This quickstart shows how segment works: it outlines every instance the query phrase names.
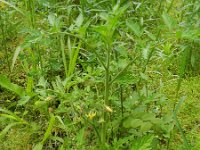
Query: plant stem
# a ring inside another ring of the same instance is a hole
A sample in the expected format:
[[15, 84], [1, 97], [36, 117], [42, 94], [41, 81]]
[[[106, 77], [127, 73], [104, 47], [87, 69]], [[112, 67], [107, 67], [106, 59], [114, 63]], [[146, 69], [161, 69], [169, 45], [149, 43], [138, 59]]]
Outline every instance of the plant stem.
[[[110, 106], [109, 96], [110, 90], [110, 83], [109, 85], [110, 79], [110, 66], [109, 68], [110, 64], [110, 47], [112, 46], [107, 45], [106, 52], [106, 61], [105, 76], [105, 93], [104, 104], [108, 106]], [[108, 116], [106, 112], [104, 110], [104, 115], [103, 113], [104, 118], [104, 122], [102, 124], [102, 130], [101, 141], [104, 146], [105, 146], [106, 140], [106, 125], [108, 122]]]

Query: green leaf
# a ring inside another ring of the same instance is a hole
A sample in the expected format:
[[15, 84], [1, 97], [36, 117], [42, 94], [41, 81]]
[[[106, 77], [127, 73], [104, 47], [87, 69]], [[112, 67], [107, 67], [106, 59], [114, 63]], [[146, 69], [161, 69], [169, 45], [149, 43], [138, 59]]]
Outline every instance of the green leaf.
[[140, 27], [139, 23], [135, 22], [134, 22], [131, 20], [127, 20], [126, 22], [126, 26], [127, 25], [129, 29], [132, 29], [130, 30], [134, 32], [136, 36], [141, 37], [143, 33], [143, 29]]
[[41, 143], [39, 143], [35, 145], [33, 149], [34, 150], [42, 150], [43, 146], [43, 144]]
[[22, 97], [26, 94], [25, 93], [24, 89], [20, 86], [16, 84], [11, 83], [11, 82], [6, 76], [2, 75], [0, 75], [0, 85], [5, 88], [13, 92], [14, 92], [21, 97]]
[[48, 15], [48, 20], [50, 25], [53, 26], [55, 25], [56, 18], [55, 14], [52, 14], [52, 13]]
[[172, 30], [173, 29], [175, 25], [174, 21], [171, 16], [168, 15], [167, 12], [164, 12], [162, 15], [163, 20], [165, 24], [168, 28], [170, 30]]
[[152, 135], [147, 135], [145, 136], [134, 141], [134, 142], [131, 147], [131, 150], [150, 150], [151, 149], [151, 145], [154, 138]]
[[79, 132], [76, 137], [77, 143], [79, 146], [83, 145], [85, 141], [84, 135], [85, 133], [85, 128], [83, 127]]
[[141, 126], [140, 128], [142, 132], [144, 132], [148, 131], [152, 128], [153, 124], [149, 122], [144, 122]]
[[146, 30], [145, 31], [145, 32], [149, 38], [153, 40], [154, 42], [156, 40], [156, 36], [150, 32]]
[[141, 119], [145, 121], [150, 121], [155, 119], [155, 114], [151, 113], [144, 113], [146, 114], [142, 115]]
[[133, 119], [132, 117], [128, 117], [123, 123], [123, 127], [128, 128], [136, 128], [142, 125], [143, 123], [143, 121], [139, 119]]
[[64, 140], [61, 138], [57, 136], [53, 136], [49, 138], [52, 140], [57, 141], [58, 141], [62, 143], [64, 143]]
[[131, 136], [127, 136], [129, 137], [124, 137], [117, 140], [118, 139], [114, 139], [113, 144], [112, 142], [113, 150], [117, 150], [122, 149], [124, 144], [130, 141], [130, 139], [134, 138]]
[[11, 128], [14, 126], [19, 125], [17, 124], [22, 124], [18, 122], [14, 122], [16, 123], [12, 123], [6, 126], [0, 133], [0, 139], [2, 139], [10, 129]]
[[0, 112], [3, 112], [5, 114], [0, 114], [2, 116], [10, 119], [15, 120], [23, 124], [28, 124], [26, 121], [19, 117], [17, 115], [10, 111], [5, 109], [0, 108]]
[[19, 100], [17, 105], [19, 106], [23, 106], [24, 105], [29, 101], [31, 97], [29, 96], [24, 96]]
[[14, 53], [14, 55], [12, 60], [11, 69], [12, 72], [16, 61], [19, 54], [23, 49], [20, 45], [19, 48], [18, 46]]
[[49, 121], [49, 124], [44, 136], [42, 142], [40, 143], [44, 144], [51, 134], [52, 128], [53, 130], [53, 126], [55, 123], [55, 117], [52, 113]]
[[75, 25], [78, 27], [80, 27], [82, 24], [84, 20], [83, 15], [81, 12], [77, 18], [76, 17]]

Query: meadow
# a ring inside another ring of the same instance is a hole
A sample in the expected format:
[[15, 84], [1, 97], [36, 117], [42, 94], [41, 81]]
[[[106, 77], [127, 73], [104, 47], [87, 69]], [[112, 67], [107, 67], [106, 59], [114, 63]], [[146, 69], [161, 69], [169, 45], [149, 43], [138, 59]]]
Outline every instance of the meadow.
[[64, 0], [0, 0], [0, 150], [83, 150], [87, 149], [96, 150], [200, 150], [200, 107], [199, 103], [200, 95], [200, 0], [194, 0]]

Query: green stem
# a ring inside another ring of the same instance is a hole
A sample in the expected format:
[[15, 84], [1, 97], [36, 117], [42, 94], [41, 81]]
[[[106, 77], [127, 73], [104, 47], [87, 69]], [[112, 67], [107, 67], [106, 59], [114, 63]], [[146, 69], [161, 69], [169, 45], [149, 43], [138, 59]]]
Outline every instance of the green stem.
[[[107, 45], [106, 54], [106, 61], [105, 76], [105, 93], [104, 104], [108, 106], [110, 106], [109, 96], [110, 90], [110, 83], [109, 85], [110, 79], [110, 47], [112, 46]], [[104, 122], [102, 123], [102, 127], [101, 142], [103, 145], [104, 146], [105, 146], [106, 140], [106, 125], [108, 122], [108, 115], [104, 110], [104, 115], [103, 113], [104, 118]]]
[[134, 63], [135, 59], [133, 60], [124, 67], [115, 77], [111, 80], [109, 84], [111, 85], [121, 74], [125, 72], [132, 63]]

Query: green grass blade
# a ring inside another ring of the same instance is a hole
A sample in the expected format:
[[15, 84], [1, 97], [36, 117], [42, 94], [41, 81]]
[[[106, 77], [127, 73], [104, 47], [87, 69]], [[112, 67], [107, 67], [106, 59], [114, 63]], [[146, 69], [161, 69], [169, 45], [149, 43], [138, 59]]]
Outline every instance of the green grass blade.
[[14, 126], [21, 124], [20, 122], [14, 122], [16, 123], [12, 123], [6, 126], [0, 133], [0, 139], [2, 139], [10, 129]]
[[12, 60], [11, 69], [12, 72], [16, 61], [19, 54], [23, 49], [20, 45], [19, 48], [18, 46], [14, 53], [14, 55]]
[[0, 108], [0, 112], [3, 112], [5, 114], [0, 114], [0, 116], [5, 117], [10, 119], [15, 120], [19, 122], [24, 124], [28, 124], [26, 121], [19, 117], [17, 115], [10, 111], [5, 109]]
[[182, 138], [183, 139], [186, 150], [190, 150], [191, 149], [187, 139], [182, 128], [180, 123], [177, 117], [177, 113], [183, 103], [186, 98], [187, 97], [182, 97], [179, 101], [179, 103], [177, 104], [173, 113], [173, 116], [176, 123], [177, 127], [181, 134]]
[[2, 86], [2, 87], [7, 89], [13, 92], [14, 92], [21, 97], [22, 97], [26, 94], [25, 93], [24, 89], [20, 86], [16, 84], [11, 83], [11, 81], [5, 76], [0, 74], [0, 86]]
[[42, 142], [40, 143], [44, 144], [51, 134], [52, 128], [53, 130], [53, 126], [55, 123], [55, 116], [52, 114], [50, 118], [49, 124], [44, 136]]
[[68, 77], [72, 75], [74, 71], [76, 64], [76, 63], [80, 49], [82, 42], [80, 41], [77, 48], [74, 49], [73, 55], [70, 59], [69, 68], [68, 73]]

